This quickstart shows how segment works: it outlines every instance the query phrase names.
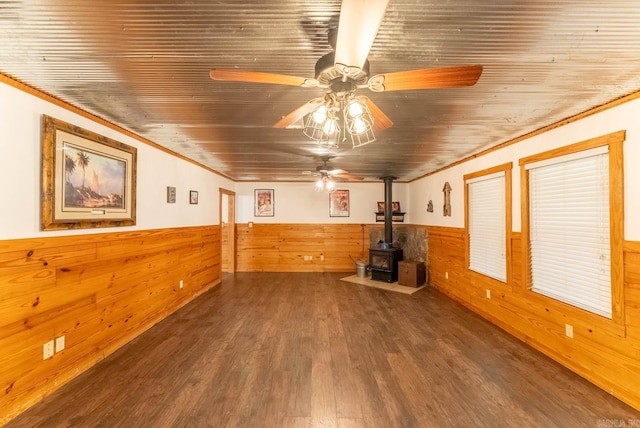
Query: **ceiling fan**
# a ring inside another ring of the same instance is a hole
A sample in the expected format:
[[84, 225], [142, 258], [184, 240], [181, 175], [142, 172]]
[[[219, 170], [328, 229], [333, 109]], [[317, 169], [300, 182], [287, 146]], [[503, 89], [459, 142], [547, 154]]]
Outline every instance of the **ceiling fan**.
[[354, 148], [375, 141], [375, 133], [391, 127], [394, 123], [368, 97], [354, 94], [357, 89], [368, 89], [377, 92], [472, 86], [478, 81], [483, 69], [482, 65], [474, 65], [401, 71], [375, 75], [370, 77], [368, 55], [384, 15], [389, 0], [342, 0], [338, 26], [329, 29], [329, 43], [335, 50], [318, 59], [315, 68], [315, 79], [287, 75], [229, 69], [212, 69], [209, 76], [216, 81], [232, 81], [287, 85], [308, 88], [321, 88], [329, 90], [323, 97], [314, 98], [293, 111], [274, 124], [273, 128], [286, 128], [304, 118], [304, 133], [311, 138], [329, 147], [337, 147], [341, 136], [350, 136]]
[[333, 157], [330, 156], [324, 156], [320, 158], [322, 160], [323, 164], [316, 167], [316, 171], [315, 175], [335, 177], [347, 180], [351, 180], [360, 181], [364, 180], [364, 177], [351, 174], [343, 169], [339, 169], [331, 167], [327, 165], [328, 161]]
[[344, 170], [331, 167], [326, 164], [332, 158], [329, 156], [324, 156], [320, 158], [323, 162], [323, 164], [316, 167], [316, 172], [312, 174], [320, 177], [316, 183], [316, 190], [320, 191], [325, 190], [331, 190], [335, 185], [333, 178], [337, 178], [352, 181], [360, 181], [364, 180], [364, 177], [351, 174]]

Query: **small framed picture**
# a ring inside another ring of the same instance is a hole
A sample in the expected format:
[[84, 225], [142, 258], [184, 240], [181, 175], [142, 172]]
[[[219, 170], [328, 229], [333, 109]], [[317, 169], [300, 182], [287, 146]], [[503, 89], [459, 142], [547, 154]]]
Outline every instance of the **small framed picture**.
[[274, 217], [274, 189], [254, 189], [254, 217]]
[[330, 217], [349, 217], [349, 190], [334, 190], [329, 193], [330, 203]]
[[396, 201], [392, 202], [392, 212], [401, 212], [400, 203]]
[[171, 186], [167, 186], [167, 203], [175, 203], [176, 201], [176, 188]]
[[189, 195], [190, 197], [189, 202], [190, 200], [190, 204], [198, 204], [198, 191], [191, 190]]
[[377, 211], [380, 212], [384, 212], [384, 204], [385, 206], [384, 202], [379, 202], [381, 201], [377, 202]]

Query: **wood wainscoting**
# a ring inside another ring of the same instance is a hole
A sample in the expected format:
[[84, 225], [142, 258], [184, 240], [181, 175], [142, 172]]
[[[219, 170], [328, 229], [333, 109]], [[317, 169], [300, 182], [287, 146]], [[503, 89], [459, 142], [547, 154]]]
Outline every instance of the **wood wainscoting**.
[[[78, 375], [202, 293], [220, 282], [220, 231], [217, 225], [211, 226], [135, 231], [0, 241], [0, 376], [0, 425]], [[43, 344], [65, 335], [65, 347], [51, 358], [43, 360]]]
[[[624, 307], [625, 321], [623, 325], [611, 326], [582, 311], [543, 298], [526, 289], [522, 283], [522, 247], [520, 233], [511, 233], [511, 280], [504, 283], [468, 270], [465, 264], [465, 230], [460, 228], [428, 227], [429, 283], [512, 334], [529, 344], [633, 407], [640, 410], [640, 299], [640, 242], [624, 242]], [[565, 324], [573, 325], [573, 338], [566, 337]], [[490, 289], [490, 299], [486, 294]]]
[[342, 272], [355, 271], [355, 259], [368, 259], [369, 237], [369, 229], [372, 225], [350, 224], [275, 224], [253, 223], [251, 228], [247, 223], [237, 224], [237, 272]]

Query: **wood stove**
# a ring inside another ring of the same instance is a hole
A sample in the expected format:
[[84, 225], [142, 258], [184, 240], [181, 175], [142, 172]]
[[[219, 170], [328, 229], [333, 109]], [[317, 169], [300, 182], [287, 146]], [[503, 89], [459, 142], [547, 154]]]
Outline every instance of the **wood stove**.
[[376, 244], [376, 247], [369, 248], [369, 263], [372, 276], [372, 280], [376, 280], [390, 282], [394, 282], [398, 280], [398, 262], [403, 260], [403, 250], [400, 248], [394, 248], [392, 244], [392, 182], [396, 177], [387, 176], [382, 178], [385, 184], [385, 212], [384, 210], [385, 220], [384, 224], [385, 230], [385, 241]]
[[390, 282], [394, 282], [398, 280], [398, 262], [403, 260], [403, 250], [400, 248], [391, 248], [387, 249], [379, 248], [369, 249], [369, 263], [372, 275], [371, 279], [376, 280]]

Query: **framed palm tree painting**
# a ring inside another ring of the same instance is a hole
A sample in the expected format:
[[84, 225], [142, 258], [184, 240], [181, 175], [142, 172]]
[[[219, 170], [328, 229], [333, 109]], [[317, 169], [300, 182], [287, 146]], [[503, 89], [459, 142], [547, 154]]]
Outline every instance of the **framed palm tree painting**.
[[41, 226], [43, 230], [54, 230], [82, 228], [127, 226], [136, 224], [136, 173], [137, 149], [127, 145], [43, 114], [42, 129]]

